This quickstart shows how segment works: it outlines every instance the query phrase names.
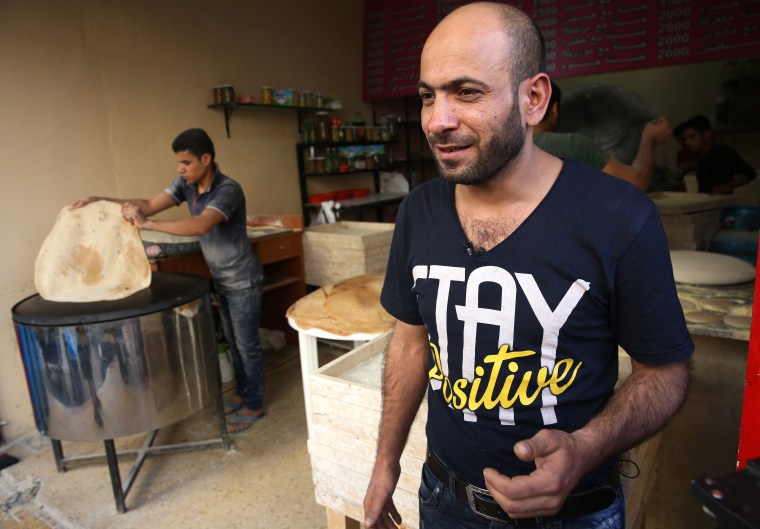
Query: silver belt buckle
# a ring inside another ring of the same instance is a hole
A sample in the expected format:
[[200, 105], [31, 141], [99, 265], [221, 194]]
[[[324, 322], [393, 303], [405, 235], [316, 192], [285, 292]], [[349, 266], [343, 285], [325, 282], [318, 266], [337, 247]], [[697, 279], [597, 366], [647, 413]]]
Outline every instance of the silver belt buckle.
[[467, 497], [468, 504], [472, 511], [481, 516], [489, 520], [503, 523], [508, 521], [507, 519], [494, 517], [478, 510], [475, 501], [476, 494], [479, 500], [495, 502], [495, 500], [487, 489], [485, 489], [469, 484], [467, 484], [465, 489]]

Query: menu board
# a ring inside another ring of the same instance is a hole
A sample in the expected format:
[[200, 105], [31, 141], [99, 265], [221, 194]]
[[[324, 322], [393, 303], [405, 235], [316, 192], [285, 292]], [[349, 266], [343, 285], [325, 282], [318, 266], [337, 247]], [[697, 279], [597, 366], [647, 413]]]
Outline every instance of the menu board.
[[[547, 72], [554, 78], [603, 73], [670, 65], [760, 55], [760, 0], [526, 0], [505, 2], [521, 9], [533, 17], [543, 33], [547, 51]], [[444, 16], [468, 0], [365, 0], [364, 67], [364, 100], [373, 100], [415, 94], [419, 77], [419, 57], [427, 35]]]

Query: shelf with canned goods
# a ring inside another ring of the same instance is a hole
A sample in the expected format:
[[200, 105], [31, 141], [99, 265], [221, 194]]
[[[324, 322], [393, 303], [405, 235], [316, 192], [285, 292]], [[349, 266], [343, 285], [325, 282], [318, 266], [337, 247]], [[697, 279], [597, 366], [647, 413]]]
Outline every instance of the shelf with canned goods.
[[390, 165], [386, 150], [386, 144], [380, 143], [358, 143], [340, 142], [331, 144], [297, 144], [297, 152], [299, 163], [299, 171], [306, 176], [313, 176], [329, 174], [345, 174], [388, 169]]
[[255, 103], [245, 103], [236, 102], [232, 103], [216, 103], [207, 105], [207, 108], [222, 110], [224, 112], [225, 126], [227, 137], [230, 138], [230, 120], [234, 111], [238, 109], [255, 109], [253, 110], [268, 109], [296, 110], [298, 114], [298, 120], [299, 124], [303, 122], [306, 115], [317, 112], [332, 111], [331, 109], [326, 109], [322, 107], [310, 107], [290, 105]]

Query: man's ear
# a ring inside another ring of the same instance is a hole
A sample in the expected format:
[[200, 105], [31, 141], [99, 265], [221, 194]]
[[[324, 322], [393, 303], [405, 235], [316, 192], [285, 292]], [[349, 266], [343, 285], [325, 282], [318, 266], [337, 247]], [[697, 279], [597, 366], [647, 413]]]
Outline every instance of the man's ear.
[[201, 159], [200, 159], [202, 164], [207, 167], [211, 165], [212, 158], [210, 153], [206, 153], [202, 154]]
[[546, 112], [551, 110], [547, 108], [551, 93], [551, 86], [549, 78], [545, 73], [540, 73], [527, 80], [529, 101], [525, 117], [526, 125], [533, 127], [539, 124], [542, 120]]

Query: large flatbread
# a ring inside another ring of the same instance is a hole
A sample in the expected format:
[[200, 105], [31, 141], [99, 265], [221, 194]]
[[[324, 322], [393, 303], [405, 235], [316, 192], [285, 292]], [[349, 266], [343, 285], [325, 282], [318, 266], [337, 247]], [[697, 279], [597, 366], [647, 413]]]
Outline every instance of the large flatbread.
[[61, 210], [51, 231], [44, 241], [35, 262], [34, 282], [39, 295], [46, 300], [61, 302], [89, 302], [122, 299], [149, 286], [151, 279], [150, 266], [137, 228], [123, 218], [120, 205], [106, 201], [97, 201], [80, 208], [65, 207]]
[[369, 274], [359, 276], [342, 281], [332, 286], [323, 287], [300, 299], [288, 309], [287, 314], [300, 328], [306, 330], [316, 328], [338, 336], [350, 336], [356, 334], [372, 334], [385, 332], [391, 328], [395, 320], [381, 307], [380, 298], [384, 275], [380, 274]]
[[675, 250], [670, 252], [675, 281], [679, 283], [702, 285], [725, 285], [745, 283], [755, 279], [755, 267], [749, 263], [733, 256], [703, 251]]

